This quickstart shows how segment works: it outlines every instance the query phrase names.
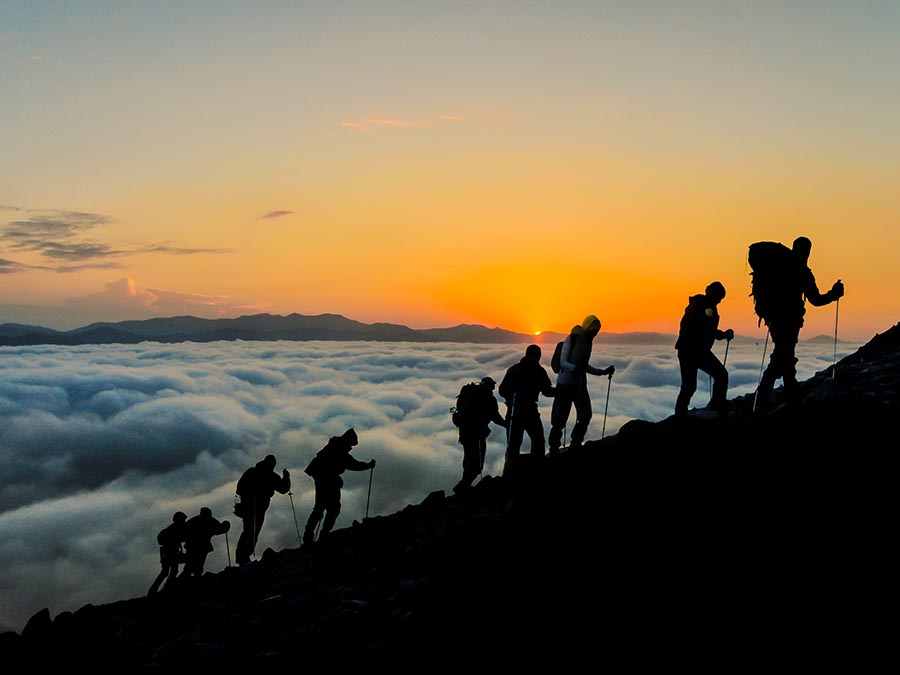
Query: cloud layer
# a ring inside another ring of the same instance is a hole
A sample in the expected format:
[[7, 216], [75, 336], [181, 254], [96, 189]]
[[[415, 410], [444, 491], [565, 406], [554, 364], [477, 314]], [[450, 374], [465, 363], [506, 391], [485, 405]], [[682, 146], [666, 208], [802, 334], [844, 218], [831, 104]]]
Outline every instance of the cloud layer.
[[[233, 520], [234, 485], [241, 472], [270, 452], [293, 474], [292, 496], [274, 499], [257, 550], [298, 546], [294, 513], [301, 528], [312, 507], [312, 482], [301, 470], [330, 437], [352, 426], [359, 432], [358, 459], [376, 458], [369, 515], [392, 513], [436, 490], [449, 490], [460, 476], [462, 455], [448, 412], [462, 383], [490, 375], [497, 380], [522, 354], [521, 346], [447, 344], [234, 342], [205, 344], [3, 348], [0, 352], [0, 560], [4, 573], [0, 585], [0, 626], [20, 631], [28, 617], [45, 606], [53, 613], [144, 594], [159, 569], [155, 536], [177, 509], [192, 515], [207, 505], [217, 517]], [[658, 420], [670, 415], [680, 379], [673, 349], [623, 346], [595, 351], [594, 365], [618, 367], [612, 383], [597, 377], [591, 384], [595, 416], [587, 439], [600, 438], [608, 395], [607, 435], [631, 418]], [[762, 345], [731, 346], [728, 361], [732, 396], [754, 390], [759, 375]], [[368, 475], [348, 473], [338, 529], [365, 515]], [[831, 365], [831, 348], [802, 347], [801, 378]], [[497, 475], [503, 470], [503, 429], [495, 428], [489, 440], [485, 473]], [[228, 563], [225, 539], [217, 538], [206, 569], [218, 572]], [[703, 375], [693, 405], [704, 406], [709, 394]], [[550, 401], [544, 400], [540, 411], [548, 429]], [[232, 553], [239, 531], [233, 530], [229, 544]]]

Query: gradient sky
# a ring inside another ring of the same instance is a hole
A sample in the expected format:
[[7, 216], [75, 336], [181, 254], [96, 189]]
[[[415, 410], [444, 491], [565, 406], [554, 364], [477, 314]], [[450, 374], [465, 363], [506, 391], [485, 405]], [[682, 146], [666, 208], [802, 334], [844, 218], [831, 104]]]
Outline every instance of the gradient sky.
[[[730, 292], [720, 307], [724, 325], [748, 335], [759, 335], [748, 294], [747, 245], [760, 238], [788, 243], [801, 233], [814, 241], [810, 263], [823, 291], [840, 277], [848, 290], [839, 307], [841, 337], [865, 341], [900, 320], [900, 2], [390, 2], [55, 2], [3, 0], [0, 9], [0, 319], [69, 329], [94, 321], [169, 315], [228, 316], [259, 312], [339, 313], [364, 322], [389, 321], [422, 328], [474, 322], [522, 331], [567, 330], [589, 313], [600, 315], [605, 331], [675, 331], [688, 297], [718, 278]], [[837, 319], [833, 307], [810, 310], [805, 335], [832, 334]]]

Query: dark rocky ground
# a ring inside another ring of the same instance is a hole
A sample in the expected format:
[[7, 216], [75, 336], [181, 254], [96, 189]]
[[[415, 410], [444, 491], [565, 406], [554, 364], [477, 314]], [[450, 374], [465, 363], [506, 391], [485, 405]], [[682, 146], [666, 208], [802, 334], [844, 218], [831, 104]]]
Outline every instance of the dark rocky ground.
[[46, 610], [36, 614], [21, 633], [0, 634], [2, 662], [109, 672], [179, 672], [193, 667], [214, 672], [242, 672], [251, 667], [300, 667], [332, 663], [337, 667], [529, 666], [642, 668], [659, 666], [709, 670], [818, 668], [872, 670], [885, 659], [893, 628], [891, 539], [895, 536], [894, 461], [900, 405], [900, 323], [837, 364], [834, 379], [830, 370], [803, 383], [803, 404], [752, 416], [752, 396], [735, 399], [729, 416], [629, 422], [617, 434], [540, 463], [516, 481], [485, 477], [465, 498], [437, 493], [397, 513], [353, 523], [313, 549], [266, 550], [260, 561], [207, 575], [178, 591], [62, 613], [52, 619]]

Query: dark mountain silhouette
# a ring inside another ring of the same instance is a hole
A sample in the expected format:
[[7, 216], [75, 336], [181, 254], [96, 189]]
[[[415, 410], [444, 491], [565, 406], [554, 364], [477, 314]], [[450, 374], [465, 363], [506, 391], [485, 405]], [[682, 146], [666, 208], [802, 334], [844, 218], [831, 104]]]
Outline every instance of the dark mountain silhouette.
[[[547, 331], [538, 336], [479, 325], [463, 324], [447, 328], [413, 329], [403, 325], [387, 323], [366, 324], [336, 314], [304, 315], [294, 313], [289, 315], [260, 314], [227, 319], [207, 319], [185, 316], [116, 322], [100, 322], [65, 331], [19, 324], [0, 324], [0, 346], [111, 344], [134, 344], [147, 341], [164, 343], [226, 341], [242, 340], [249, 341], [298, 341], [311, 340], [356, 341], [446, 342], [501, 344], [535, 343], [550, 345], [565, 338], [566, 334]], [[625, 344], [674, 345], [674, 335], [651, 332], [609, 333], [601, 332], [596, 339], [597, 344]], [[818, 340], [834, 340], [819, 335]]]
[[225, 340], [292, 340], [340, 340], [430, 342], [517, 343], [533, 341], [535, 337], [502, 329], [466, 324], [448, 328], [416, 330], [402, 325], [386, 323], [365, 324], [336, 314], [324, 314], [312, 316], [295, 314], [285, 315], [260, 314], [230, 319], [204, 319], [188, 316], [108, 323], [95, 323], [67, 331], [55, 331], [51, 329], [13, 324], [0, 324], [0, 346], [48, 344], [74, 345], [83, 344], [136, 343], [144, 341], [171, 343], [187, 341], [202, 342]]
[[106, 672], [177, 672], [191, 668], [212, 672], [243, 672], [252, 667], [386, 667], [405, 669], [552, 665], [558, 668], [606, 667], [640, 671], [648, 667], [716, 671], [793, 668], [865, 671], [882, 664], [892, 629], [888, 548], [895, 528], [893, 455], [900, 412], [900, 323], [828, 369], [801, 383], [801, 404], [754, 416], [752, 395], [734, 399], [727, 417], [695, 411], [682, 420], [628, 421], [616, 434], [531, 466], [531, 474], [514, 483], [485, 476], [466, 497], [436, 492], [394, 514], [365, 519], [332, 533], [330, 541], [309, 549], [266, 550], [257, 562], [208, 574], [176, 591], [51, 615], [39, 610], [20, 633], [0, 633], [0, 656], [4, 663]]

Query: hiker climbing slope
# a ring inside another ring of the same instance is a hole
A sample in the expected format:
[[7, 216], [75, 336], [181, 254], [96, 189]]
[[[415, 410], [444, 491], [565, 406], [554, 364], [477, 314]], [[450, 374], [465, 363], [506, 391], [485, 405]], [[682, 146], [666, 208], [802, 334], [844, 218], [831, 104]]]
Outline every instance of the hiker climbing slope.
[[508, 409], [508, 440], [504, 476], [517, 461], [525, 433], [529, 435], [531, 457], [543, 457], [545, 452], [545, 440], [543, 423], [540, 416], [538, 403], [540, 394], [549, 397], [555, 397], [556, 391], [549, 375], [540, 362], [541, 350], [539, 345], [533, 343], [527, 347], [521, 360], [507, 370], [499, 386], [498, 392], [505, 401]]
[[713, 352], [712, 347], [716, 340], [732, 340], [735, 333], [730, 329], [723, 331], [718, 328], [719, 323], [718, 304], [724, 299], [726, 292], [724, 286], [716, 280], [707, 286], [704, 293], [691, 296], [680, 323], [679, 334], [675, 345], [679, 362], [681, 377], [681, 386], [676, 400], [675, 411], [676, 416], [683, 417], [687, 414], [689, 402], [696, 391], [698, 370], [702, 370], [713, 378], [713, 392], [708, 408], [723, 413], [727, 407], [728, 372]]
[[605, 369], [599, 369], [590, 365], [593, 341], [601, 328], [601, 321], [595, 315], [588, 315], [581, 324], [573, 327], [566, 339], [560, 355], [560, 371], [557, 377], [556, 392], [551, 413], [551, 428], [548, 441], [550, 455], [558, 452], [561, 444], [563, 432], [574, 404], [576, 414], [576, 419], [571, 436], [570, 448], [580, 447], [586, 434], [592, 415], [591, 401], [587, 385], [587, 375], [605, 375], [611, 378], [615, 371], [615, 366], [611, 365]]
[[275, 492], [286, 495], [291, 486], [290, 474], [285, 468], [280, 476], [274, 471], [277, 461], [275, 456], [270, 454], [243, 473], [237, 484], [236, 493], [240, 498], [240, 502], [235, 506], [235, 514], [242, 519], [243, 529], [236, 548], [236, 561], [238, 565], [248, 564], [255, 549], [260, 531], [263, 525], [267, 509]]
[[361, 471], [374, 468], [376, 463], [374, 459], [364, 463], [351, 455], [351, 451], [358, 443], [358, 437], [354, 429], [350, 427], [342, 435], [331, 437], [327, 443], [314, 457], [304, 471], [314, 479], [315, 489], [315, 499], [314, 506], [307, 521], [303, 537], [303, 545], [309, 545], [315, 541], [316, 531], [321, 521], [320, 541], [331, 531], [341, 510], [341, 490], [344, 484], [341, 476], [346, 470]]
[[479, 383], [468, 383], [462, 387], [457, 400], [457, 405], [454, 409], [453, 422], [459, 428], [458, 439], [463, 448], [463, 473], [460, 480], [452, 489], [457, 493], [471, 488], [473, 482], [483, 470], [486, 451], [486, 442], [491, 431], [490, 426], [491, 422], [503, 427], [507, 427], [507, 421], [499, 414], [499, 406], [494, 394], [495, 381], [490, 377], [483, 377]]
[[817, 308], [836, 301], [844, 295], [844, 284], [838, 279], [827, 293], [821, 293], [808, 263], [812, 243], [807, 237], [797, 237], [790, 248], [771, 242], [759, 242], [750, 246], [749, 259], [753, 272], [752, 282], [755, 311], [768, 328], [773, 344], [770, 360], [761, 378], [757, 393], [757, 410], [763, 411], [771, 405], [775, 380], [782, 378], [784, 386], [784, 401], [789, 404], [799, 403], [799, 387], [796, 377], [796, 347], [806, 311], [805, 300]]
[[172, 522], [158, 533], [157, 540], [159, 546], [161, 570], [148, 591], [148, 595], [153, 595], [160, 590], [161, 584], [165, 583], [164, 588], [169, 588], [178, 575], [179, 564], [184, 561], [183, 544], [185, 540], [186, 530], [185, 524], [188, 516], [184, 513], [179, 511], [173, 514]]

